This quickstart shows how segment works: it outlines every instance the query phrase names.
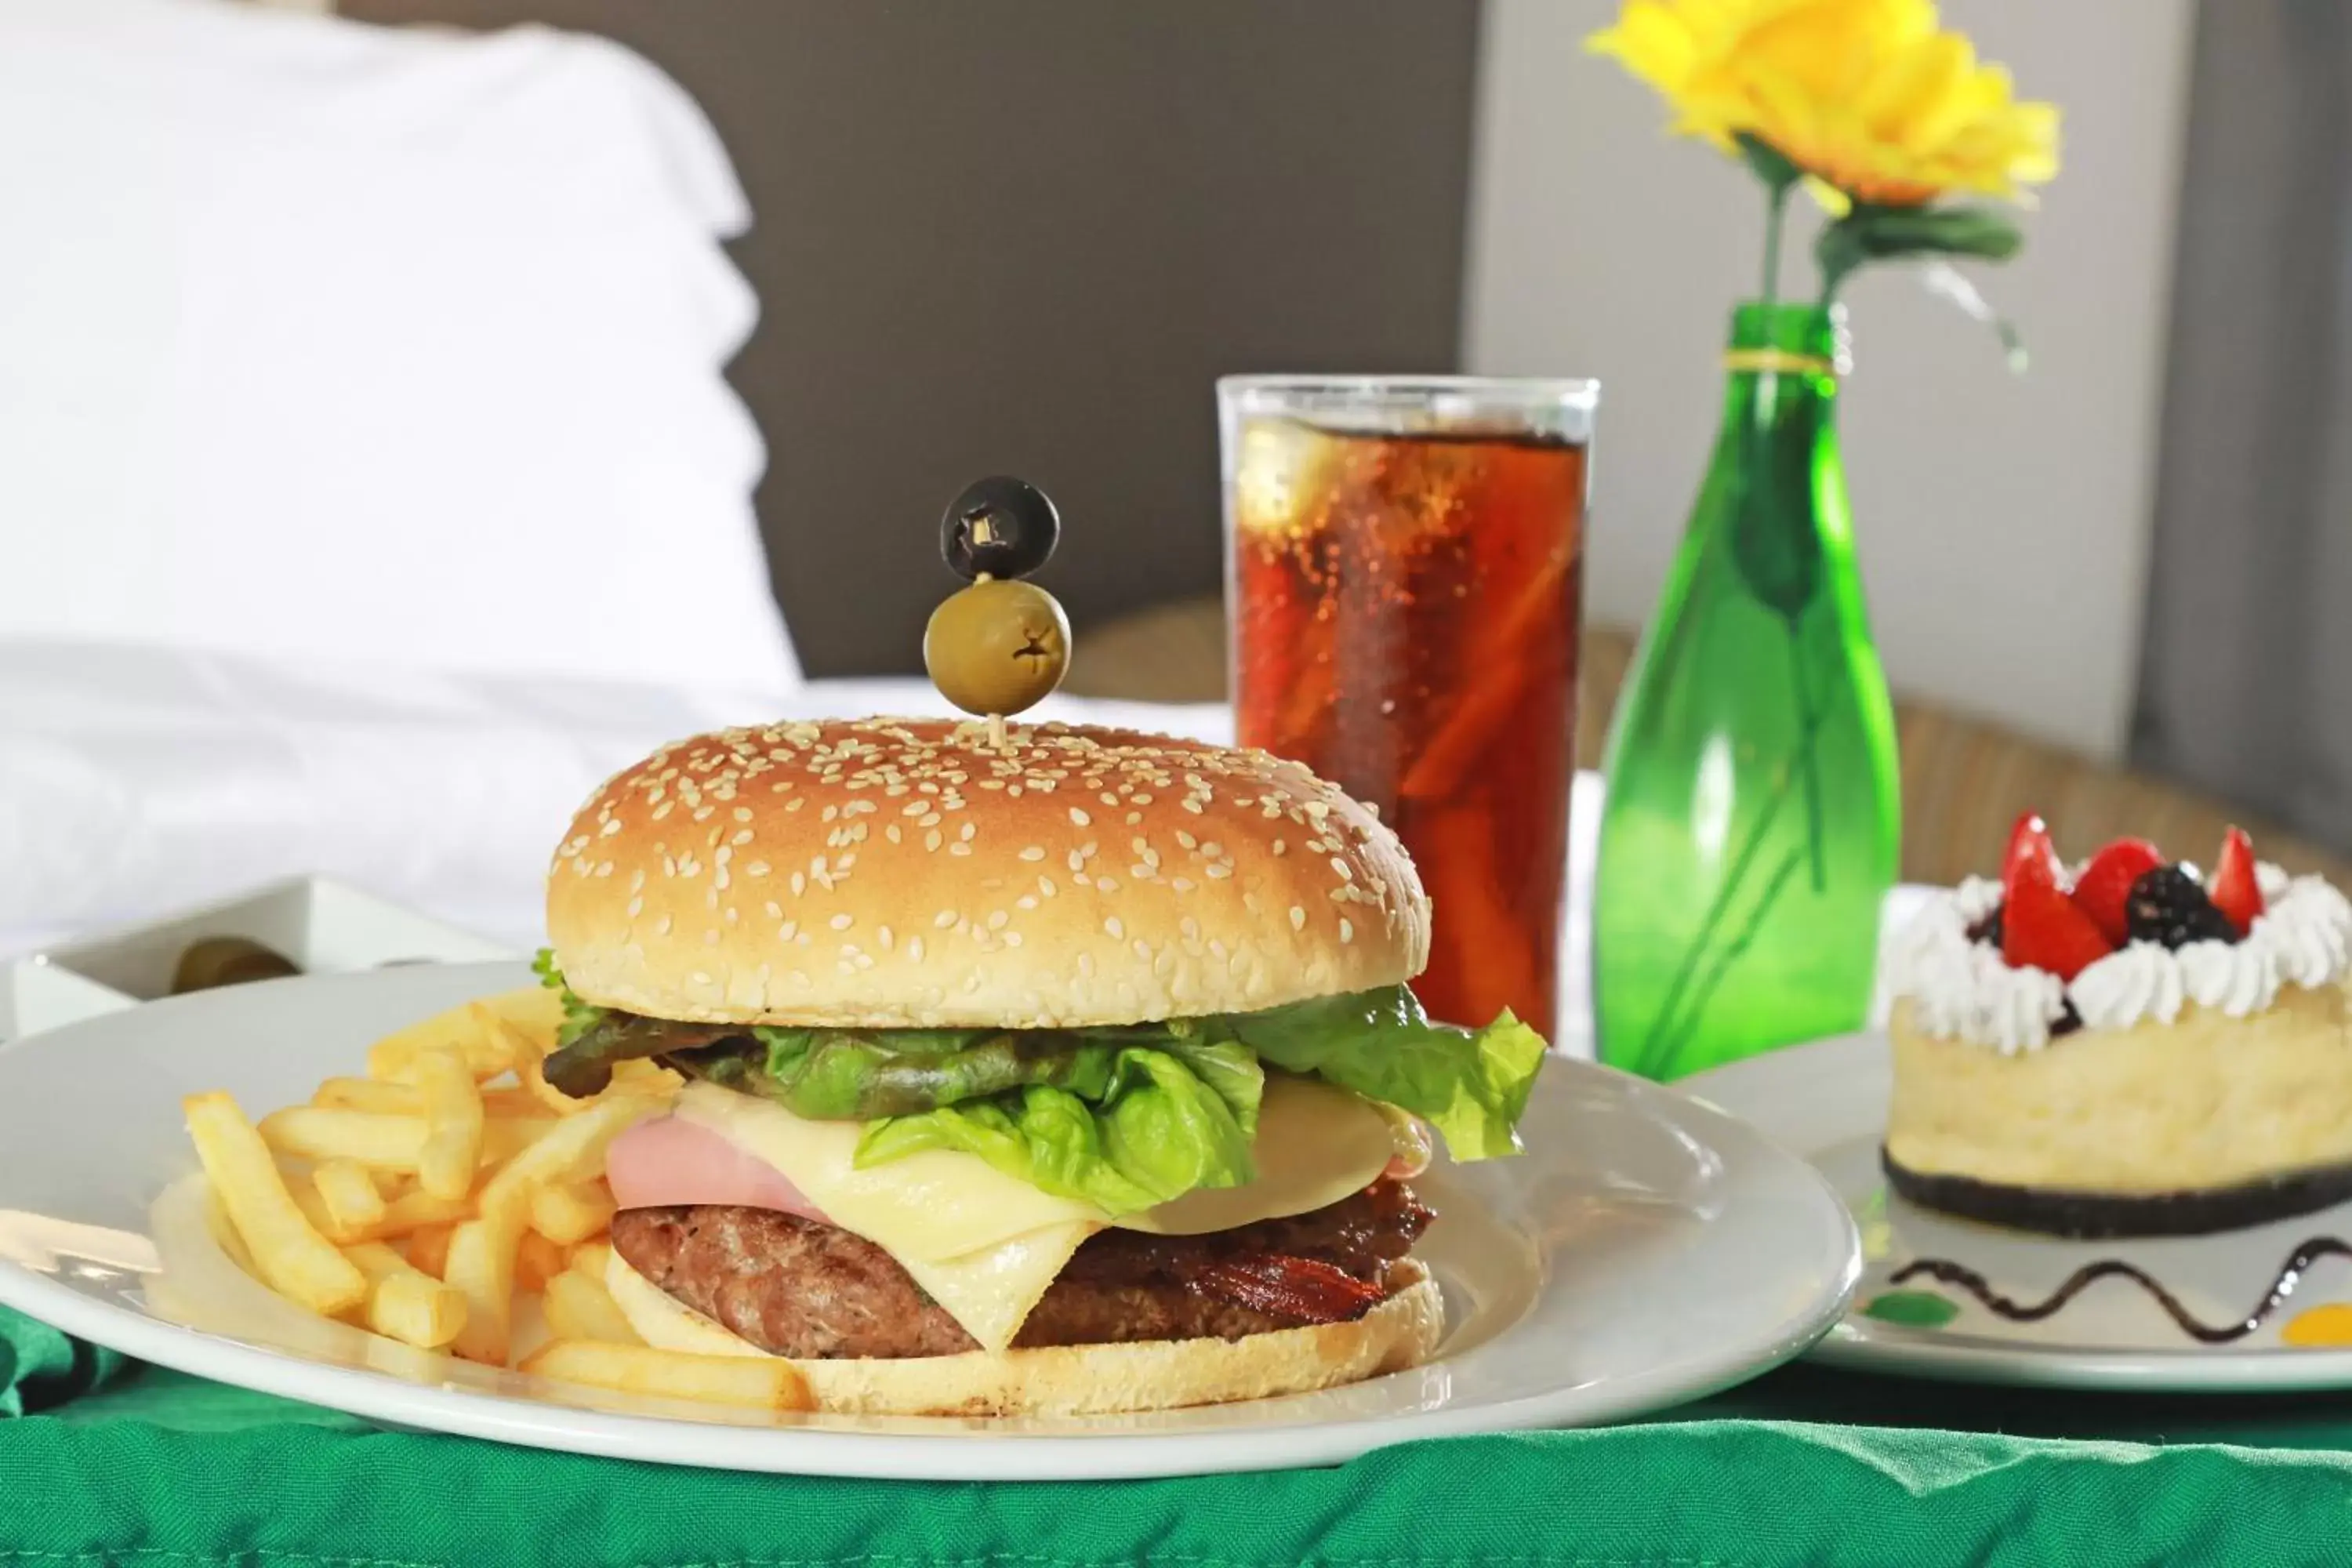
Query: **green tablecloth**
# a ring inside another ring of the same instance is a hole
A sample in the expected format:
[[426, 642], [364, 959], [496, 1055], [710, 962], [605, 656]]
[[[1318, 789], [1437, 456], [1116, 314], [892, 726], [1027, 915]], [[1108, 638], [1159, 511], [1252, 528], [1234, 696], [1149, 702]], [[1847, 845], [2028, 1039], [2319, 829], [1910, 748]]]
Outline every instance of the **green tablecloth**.
[[1739, 1568], [1764, 1564], [2280, 1563], [2352, 1561], [2352, 1400], [2189, 1400], [1966, 1391], [1794, 1367], [1669, 1418], [1613, 1429], [1404, 1444], [1336, 1468], [1150, 1482], [1026, 1485], [841, 1481], [684, 1470], [374, 1429], [356, 1418], [120, 1362], [0, 1309], [0, 1565], [121, 1563], [167, 1568], [418, 1568], [498, 1563], [630, 1563], [671, 1568], [1075, 1568], [1162, 1563], [1182, 1568]]

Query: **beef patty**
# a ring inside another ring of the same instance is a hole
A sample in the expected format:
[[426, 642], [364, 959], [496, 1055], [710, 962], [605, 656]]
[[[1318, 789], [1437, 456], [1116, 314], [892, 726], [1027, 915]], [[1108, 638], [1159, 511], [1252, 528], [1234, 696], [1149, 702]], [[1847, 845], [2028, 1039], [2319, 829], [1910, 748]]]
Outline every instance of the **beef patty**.
[[[1310, 1213], [1201, 1236], [1166, 1237], [1108, 1228], [1084, 1243], [1028, 1318], [1014, 1343], [1023, 1347], [1216, 1337], [1230, 1340], [1274, 1330], [1359, 1318], [1390, 1293], [1390, 1267], [1405, 1254], [1433, 1216], [1402, 1183], [1385, 1178], [1361, 1193]], [[795, 1358], [916, 1357], [969, 1352], [977, 1344], [880, 1247], [840, 1228], [776, 1211], [721, 1205], [628, 1209], [614, 1218], [610, 1241], [620, 1257], [654, 1285], [763, 1350]]]

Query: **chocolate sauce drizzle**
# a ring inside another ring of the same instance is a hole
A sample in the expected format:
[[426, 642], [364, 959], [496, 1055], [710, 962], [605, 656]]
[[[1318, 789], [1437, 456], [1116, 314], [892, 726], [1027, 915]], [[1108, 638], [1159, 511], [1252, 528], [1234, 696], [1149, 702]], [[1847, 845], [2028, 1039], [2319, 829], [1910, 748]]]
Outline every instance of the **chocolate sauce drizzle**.
[[2240, 1321], [2213, 1326], [2199, 1319], [2162, 1284], [2137, 1266], [2118, 1258], [2099, 1259], [2078, 1269], [2040, 1302], [2023, 1303], [1999, 1293], [1981, 1274], [1952, 1259], [1928, 1258], [1913, 1261], [1890, 1275], [1890, 1284], [1897, 1286], [1922, 1275], [1967, 1291], [1987, 1309], [2013, 1321], [2043, 1321], [2063, 1309], [2093, 1283], [2106, 1278], [2125, 1278], [2141, 1286], [2185, 1333], [2199, 1342], [2210, 1344], [2228, 1343], [2251, 1335], [2292, 1296], [2303, 1274], [2323, 1258], [2352, 1258], [2352, 1244], [2334, 1237], [2316, 1237], [2304, 1242], [2287, 1258], [2264, 1297]]

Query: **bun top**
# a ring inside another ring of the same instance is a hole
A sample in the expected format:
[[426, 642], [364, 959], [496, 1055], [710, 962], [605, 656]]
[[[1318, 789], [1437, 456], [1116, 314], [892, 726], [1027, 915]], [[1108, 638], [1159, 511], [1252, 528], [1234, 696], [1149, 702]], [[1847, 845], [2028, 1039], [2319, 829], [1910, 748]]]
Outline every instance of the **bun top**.
[[980, 722], [870, 719], [719, 731], [668, 745], [611, 780], [579, 811], [550, 868], [547, 928], [570, 986], [589, 1003], [674, 1020], [884, 1027], [1066, 1027], [1244, 1011], [1406, 981], [1426, 963], [1431, 908], [1402, 845], [1370, 812], [1294, 762], [1161, 736], [1059, 724], [1008, 724], [1001, 749]]

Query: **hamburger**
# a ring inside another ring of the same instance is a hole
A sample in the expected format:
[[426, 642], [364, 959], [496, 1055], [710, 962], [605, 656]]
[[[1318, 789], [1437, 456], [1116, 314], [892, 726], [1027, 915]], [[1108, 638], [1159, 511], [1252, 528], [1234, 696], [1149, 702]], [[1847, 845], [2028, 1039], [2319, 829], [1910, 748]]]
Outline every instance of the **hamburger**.
[[634, 1329], [656, 1347], [793, 1359], [827, 1410], [954, 1415], [1136, 1412], [1343, 1384], [1426, 1360], [1443, 1327], [1439, 1288], [1411, 1249], [1435, 1217], [1412, 1189], [1440, 1136], [1458, 1161], [1509, 1154], [1545, 1042], [1507, 1014], [1477, 1031], [1427, 1020], [1407, 984], [1428, 954], [1430, 906], [1406, 853], [1375, 815], [1293, 762], [1162, 737], [1082, 727], [878, 720], [719, 731], [667, 746], [609, 781], [581, 810], [552, 859], [541, 977], [562, 994], [566, 1019], [546, 1076], [566, 1093], [595, 1093], [623, 1061], [655, 1058], [688, 1079], [670, 1113], [625, 1132], [606, 1161], [616, 1204], [609, 1286]]

